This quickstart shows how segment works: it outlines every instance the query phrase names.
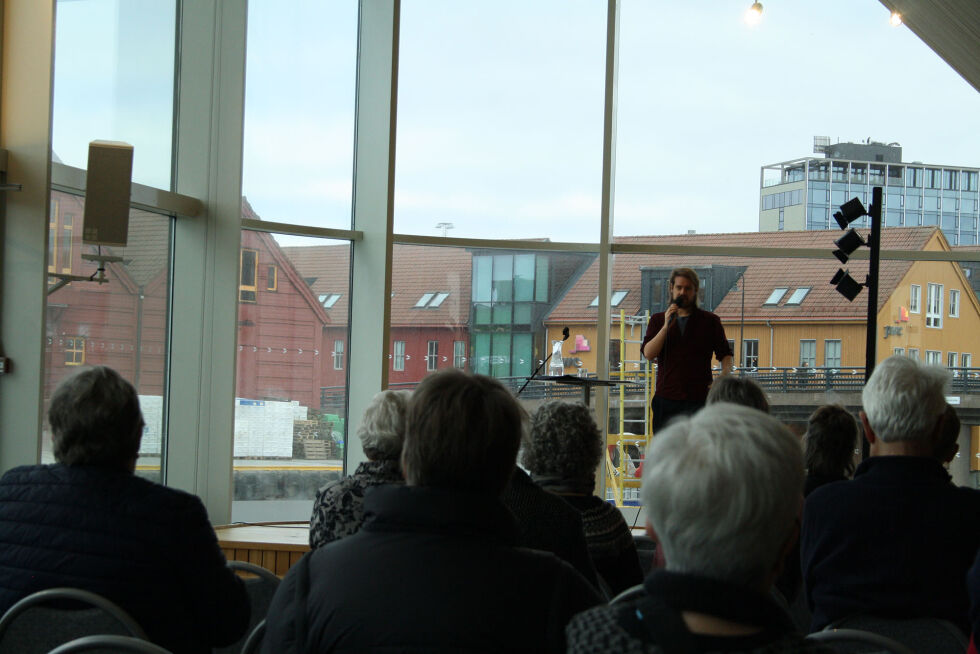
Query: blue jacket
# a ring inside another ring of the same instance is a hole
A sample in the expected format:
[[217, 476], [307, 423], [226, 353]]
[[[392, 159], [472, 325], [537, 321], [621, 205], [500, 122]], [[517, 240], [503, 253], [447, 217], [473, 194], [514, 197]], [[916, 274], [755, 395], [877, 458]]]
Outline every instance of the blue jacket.
[[57, 465], [24, 466], [10, 470], [0, 480], [0, 613], [23, 597], [38, 590], [61, 586], [80, 588], [100, 594], [121, 606], [142, 626], [151, 640], [174, 652], [210, 652], [210, 646], [234, 643], [247, 628], [250, 610], [243, 582], [228, 569], [202, 503], [196, 496], [141, 479], [127, 472], [101, 468]]
[[935, 617], [950, 620], [969, 633], [966, 575], [980, 546], [980, 491], [953, 486], [941, 464], [930, 458], [906, 456], [873, 456], [860, 464], [852, 481], [833, 482], [819, 488], [806, 498], [800, 539], [803, 580], [813, 617], [811, 628], [819, 629], [835, 620], [855, 614], [868, 614], [884, 617]]

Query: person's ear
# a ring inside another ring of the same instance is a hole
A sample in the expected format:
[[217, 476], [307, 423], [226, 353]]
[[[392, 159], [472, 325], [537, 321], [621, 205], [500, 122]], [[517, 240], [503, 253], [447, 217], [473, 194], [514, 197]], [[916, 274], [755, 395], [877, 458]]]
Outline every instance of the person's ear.
[[860, 410], [859, 414], [861, 422], [863, 426], [864, 436], [872, 447], [878, 440], [876, 435], [869, 422], [866, 413]]
[[665, 568], [666, 562], [661, 542], [649, 519], [645, 522], [645, 530], [647, 535], [655, 542], [656, 546], [654, 553], [654, 557], [651, 565], [651, 569], [661, 569]]

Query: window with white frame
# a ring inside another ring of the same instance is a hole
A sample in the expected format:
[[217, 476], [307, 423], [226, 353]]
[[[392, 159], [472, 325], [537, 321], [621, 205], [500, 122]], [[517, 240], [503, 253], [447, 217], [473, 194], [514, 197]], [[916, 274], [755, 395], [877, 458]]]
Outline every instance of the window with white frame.
[[816, 367], [816, 340], [802, 339], [800, 342], [800, 348], [799, 367]]
[[908, 348], [908, 358], [916, 361], [920, 361], [920, 354], [918, 348]]
[[926, 350], [925, 355], [925, 363], [931, 365], [941, 365], [941, 351], [931, 350]]
[[926, 326], [933, 328], [942, 328], [943, 296], [943, 285], [928, 282], [927, 289]]
[[406, 341], [394, 341], [393, 348], [393, 371], [405, 371], [405, 359], [406, 361], [405, 351]]
[[344, 341], [340, 340], [334, 340], [333, 359], [333, 370], [343, 370], [344, 354]]
[[893, 355], [898, 356], [904, 356], [905, 354], [905, 349], [901, 347], [895, 347], [897, 348], [893, 348]]
[[960, 291], [956, 289], [950, 289], [949, 294], [949, 317], [959, 317]]
[[759, 343], [758, 339], [748, 339], [744, 341], [743, 348], [744, 367], [751, 368], [757, 368], [759, 364]]
[[824, 366], [831, 368], [839, 368], [841, 365], [841, 340], [835, 339], [831, 340], [825, 340], [825, 345]]
[[947, 368], [954, 368], [958, 367], [958, 353], [954, 352], [947, 352]]
[[962, 368], [970, 368], [972, 365], [972, 353], [962, 353], [960, 359], [960, 363]]
[[920, 313], [921, 285], [911, 284], [910, 289], [909, 312], [912, 313]]
[[465, 341], [454, 341], [453, 346], [453, 366], [460, 369], [464, 368], [466, 359], [465, 352]]
[[427, 346], [426, 367], [427, 371], [433, 371], [437, 370], [438, 364], [438, 341], [429, 340]]

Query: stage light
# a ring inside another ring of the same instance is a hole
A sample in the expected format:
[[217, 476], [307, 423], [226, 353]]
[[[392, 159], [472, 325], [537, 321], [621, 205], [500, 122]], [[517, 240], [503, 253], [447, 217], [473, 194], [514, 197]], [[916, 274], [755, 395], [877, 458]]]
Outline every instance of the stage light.
[[835, 286], [837, 291], [850, 301], [853, 301], [861, 291], [863, 285], [854, 280], [845, 270], [839, 269], [832, 279], [830, 283]]
[[846, 263], [850, 255], [857, 249], [866, 243], [854, 229], [850, 229], [845, 235], [841, 237], [834, 242], [838, 249], [833, 252], [834, 256], [838, 258], [842, 263]]
[[745, 13], [745, 21], [750, 25], [755, 25], [759, 23], [761, 19], [763, 8], [762, 4], [756, 0]]
[[840, 210], [834, 214], [834, 218], [842, 230], [847, 228], [850, 223], [860, 217], [869, 214], [859, 199], [856, 197], [840, 206]]

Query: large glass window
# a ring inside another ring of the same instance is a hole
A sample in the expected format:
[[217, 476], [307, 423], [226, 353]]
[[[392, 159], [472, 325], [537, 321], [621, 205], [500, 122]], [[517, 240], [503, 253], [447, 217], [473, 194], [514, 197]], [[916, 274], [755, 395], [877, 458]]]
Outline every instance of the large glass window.
[[[342, 472], [343, 449], [348, 439], [346, 428], [347, 384], [344, 359], [348, 334], [350, 249], [349, 243], [244, 230], [241, 237], [241, 251], [253, 253], [257, 276], [253, 300], [240, 302], [238, 312], [232, 520], [237, 521], [308, 520], [316, 490]], [[279, 280], [275, 292], [268, 289], [267, 271], [274, 266]], [[320, 297], [340, 296], [327, 307]]]
[[[55, 276], [49, 277], [45, 331], [44, 395], [46, 404], [57, 384], [81, 365], [104, 365], [113, 368], [136, 387], [145, 424], [137, 465], [137, 474], [157, 481], [161, 480], [161, 456], [164, 438], [164, 401], [167, 355], [170, 283], [169, 276], [171, 217], [140, 210], [130, 210], [127, 247], [101, 246], [101, 254], [122, 258], [105, 264], [105, 283], [98, 283], [98, 263], [82, 257], [100, 253], [97, 246], [83, 244], [81, 227], [61, 232], [54, 255], [59, 262], [57, 275], [65, 271], [84, 277], [92, 275], [93, 281], [75, 280], [65, 285], [66, 279]], [[66, 216], [83, 216], [85, 203], [82, 197], [56, 191], [52, 193], [53, 223], [64, 226]], [[42, 442], [42, 462], [53, 461], [50, 433], [46, 430]]]
[[837, 368], [841, 366], [841, 340], [835, 339], [829, 339], [825, 341], [824, 366], [830, 368]]
[[816, 341], [812, 339], [800, 340], [800, 354], [799, 363], [800, 367], [804, 367], [811, 368], [816, 366]]
[[170, 190], [173, 132], [175, 39], [177, 15], [175, 0], [158, 0], [151, 2], [135, 2], [124, 0], [58, 0], [56, 7], [56, 32], [52, 139], [54, 160], [79, 168], [87, 168], [89, 142], [96, 139], [122, 141], [134, 146], [132, 178], [134, 182]]
[[926, 327], [942, 328], [943, 312], [943, 286], [940, 284], [928, 283], [927, 288], [927, 302]]

